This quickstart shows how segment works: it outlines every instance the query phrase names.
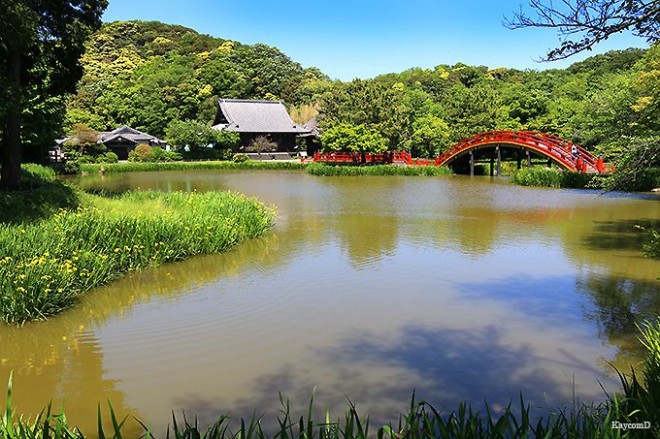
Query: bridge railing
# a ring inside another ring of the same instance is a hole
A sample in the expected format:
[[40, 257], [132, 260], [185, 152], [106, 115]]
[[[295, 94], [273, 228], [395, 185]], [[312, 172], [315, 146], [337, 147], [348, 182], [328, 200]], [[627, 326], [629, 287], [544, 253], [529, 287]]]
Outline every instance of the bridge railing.
[[551, 134], [536, 132], [501, 130], [503, 131], [491, 131], [477, 134], [460, 141], [436, 159], [435, 164], [440, 165], [453, 156], [478, 145], [492, 143], [511, 143], [524, 146], [543, 151], [550, 156], [555, 158], [569, 168], [585, 172], [589, 170], [604, 172], [604, 167], [592, 156], [590, 152], [578, 145]]

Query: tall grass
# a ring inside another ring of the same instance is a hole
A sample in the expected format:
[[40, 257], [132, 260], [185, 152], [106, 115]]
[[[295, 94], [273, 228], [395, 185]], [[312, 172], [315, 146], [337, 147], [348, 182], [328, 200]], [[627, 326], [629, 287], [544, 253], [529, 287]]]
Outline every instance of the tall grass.
[[337, 166], [314, 163], [307, 166], [307, 172], [313, 175], [322, 176], [385, 176], [389, 175], [412, 176], [430, 176], [449, 175], [453, 173], [448, 167], [424, 166], [409, 166], [387, 165], [360, 166], [344, 165]]
[[221, 252], [248, 238], [258, 236], [271, 226], [274, 212], [257, 201], [230, 192], [192, 193], [131, 192], [112, 199], [82, 194], [83, 207], [73, 210], [62, 210], [48, 219], [28, 224], [0, 224], [0, 318], [6, 322], [20, 322], [44, 318], [67, 308], [80, 293], [106, 283], [123, 273], [182, 259], [196, 254]]
[[511, 182], [524, 186], [532, 186], [562, 188], [584, 188], [589, 187], [594, 188], [602, 186], [602, 177], [592, 174], [585, 174], [541, 167], [532, 167], [528, 168], [523, 168], [514, 172], [511, 176]]
[[139, 172], [179, 170], [230, 169], [240, 169], [291, 170], [304, 169], [307, 165], [299, 162], [291, 161], [248, 161], [243, 162], [223, 161], [176, 162], [147, 163], [131, 162], [127, 162], [107, 164], [81, 164], [81, 171], [89, 173], [98, 173], [102, 168], [104, 173]]
[[[584, 404], [574, 409], [544, 410], [540, 414], [532, 410], [521, 395], [517, 410], [510, 404], [499, 414], [491, 412], [486, 402], [482, 411], [474, 409], [470, 404], [461, 403], [455, 411], [441, 412], [427, 402], [416, 402], [414, 394], [406, 411], [398, 417], [398, 421], [371, 429], [369, 418], [359, 413], [350, 401], [343, 417], [333, 419], [327, 410], [324, 419], [316, 420], [313, 416], [313, 396], [306, 413], [298, 416], [291, 414], [288, 402], [280, 398], [283, 408], [273, 431], [266, 431], [259, 416], [235, 421], [228, 415], [221, 415], [215, 423], [206, 429], [200, 428], [196, 419], [191, 422], [184, 415], [182, 420], [173, 414], [172, 421], [167, 430], [166, 437], [176, 439], [204, 438], [209, 439], [367, 439], [507, 438], [658, 438], [660, 434], [660, 321], [647, 324], [640, 328], [640, 339], [646, 351], [643, 363], [644, 368], [641, 378], [632, 370], [630, 375], [619, 373], [623, 387], [623, 394], [609, 396], [607, 401], [597, 406]], [[53, 415], [49, 407], [32, 421], [16, 416], [12, 407], [12, 384], [10, 376], [6, 411], [0, 421], [0, 437], [9, 439], [86, 438], [83, 433], [71, 427], [64, 414]], [[98, 409], [98, 426], [96, 438], [124, 438], [127, 418], [119, 421], [110, 405], [111, 431], [103, 431], [101, 409]], [[149, 429], [137, 419], [143, 429], [145, 438], [155, 438]]]

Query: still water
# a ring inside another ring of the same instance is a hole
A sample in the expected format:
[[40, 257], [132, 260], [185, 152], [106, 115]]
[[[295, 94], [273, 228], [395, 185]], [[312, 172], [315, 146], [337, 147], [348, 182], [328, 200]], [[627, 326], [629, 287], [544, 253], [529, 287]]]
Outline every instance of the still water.
[[36, 413], [50, 401], [64, 402], [69, 419], [88, 432], [95, 432], [97, 403], [111, 402], [118, 412], [135, 416], [159, 431], [170, 421], [172, 410], [198, 416], [203, 425], [223, 413], [250, 417], [255, 409], [272, 420], [280, 409], [278, 392], [290, 399], [294, 411], [306, 406], [313, 391], [318, 409], [330, 408], [334, 417], [342, 416], [348, 397], [362, 413], [372, 413], [372, 425], [394, 419], [407, 407], [412, 393], [442, 409], [453, 410], [459, 401], [487, 402], [496, 410], [522, 391], [531, 406], [571, 406], [575, 397], [584, 401], [603, 400], [603, 390], [618, 386], [610, 363], [623, 368], [638, 361], [634, 322], [660, 312], [660, 263], [642, 256], [637, 226], [660, 220], [660, 198], [520, 187], [482, 177], [314, 177], [301, 172], [239, 171], [196, 171], [122, 174], [81, 178], [77, 183], [87, 189], [235, 190], [277, 206], [277, 222], [271, 233], [225, 254], [200, 257], [129, 276], [84, 296], [76, 307], [46, 322], [29, 324], [22, 328], [0, 326], [0, 384], [14, 371], [15, 404], [20, 412]]

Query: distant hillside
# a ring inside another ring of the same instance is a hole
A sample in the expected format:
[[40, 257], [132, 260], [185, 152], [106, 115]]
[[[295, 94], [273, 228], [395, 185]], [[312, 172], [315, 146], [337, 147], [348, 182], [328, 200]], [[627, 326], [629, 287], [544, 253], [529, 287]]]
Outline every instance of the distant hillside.
[[[79, 122], [98, 130], [111, 129], [124, 123], [160, 137], [172, 121], [190, 120], [208, 124], [214, 119], [217, 98], [282, 99], [300, 124], [317, 115], [321, 132], [332, 132], [335, 138], [351, 138], [351, 145], [372, 141], [381, 148], [410, 150], [415, 156], [432, 157], [468, 135], [495, 129], [531, 130], [553, 133], [611, 157], [617, 156], [631, 137], [655, 135], [659, 132], [657, 109], [660, 98], [656, 98], [660, 45], [647, 50], [632, 49], [608, 52], [574, 64], [567, 69], [538, 71], [472, 66], [461, 63], [437, 66], [431, 69], [412, 68], [402, 72], [381, 75], [373, 79], [347, 82], [332, 81], [316, 68], [305, 69], [276, 48], [262, 44], [248, 45], [200, 34], [189, 28], [155, 22], [128, 21], [108, 23], [87, 42], [87, 51], [82, 60], [85, 72], [76, 95], [68, 99], [65, 129]], [[366, 136], [360, 142], [353, 139], [357, 132]]]
[[106, 24], [87, 42], [87, 51], [82, 60], [85, 73], [79, 85], [78, 94], [68, 101], [67, 124], [84, 123], [98, 130], [112, 128], [120, 124], [127, 124], [157, 135], [162, 135], [167, 125], [173, 120], [195, 120], [206, 122], [212, 120], [215, 112], [214, 103], [218, 97], [278, 99], [294, 104], [308, 100], [314, 92], [315, 84], [328, 78], [316, 69], [304, 69], [276, 48], [262, 44], [248, 45], [200, 34], [186, 27], [155, 22], [126, 21]]

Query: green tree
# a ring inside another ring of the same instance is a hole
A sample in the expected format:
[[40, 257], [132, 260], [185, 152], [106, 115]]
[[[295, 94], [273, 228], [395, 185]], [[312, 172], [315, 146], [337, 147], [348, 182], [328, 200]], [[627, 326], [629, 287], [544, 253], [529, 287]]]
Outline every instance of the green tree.
[[217, 149], [234, 149], [238, 143], [239, 139], [237, 133], [215, 130], [208, 126], [195, 121], [185, 121], [175, 120], [170, 123], [166, 129], [166, 140], [170, 144], [180, 148], [187, 147], [192, 151], [208, 147], [210, 145]]
[[430, 115], [426, 115], [415, 120], [412, 125], [412, 135], [408, 147], [411, 153], [415, 157], [432, 158], [437, 156], [449, 146], [449, 127], [444, 120], [436, 116]]
[[340, 123], [329, 128], [322, 133], [321, 138], [324, 152], [359, 152], [362, 156], [362, 162], [365, 162], [364, 153], [379, 153], [387, 150], [387, 141], [379, 132], [364, 125], [354, 125], [346, 123]]
[[0, 9], [3, 15], [0, 30], [0, 80], [3, 85], [3, 96], [5, 103], [0, 109], [0, 120], [2, 127], [0, 161], [2, 168], [0, 172], [0, 189], [15, 190], [19, 188], [22, 156], [22, 117], [31, 96], [38, 96], [43, 100], [75, 91], [76, 82], [83, 75], [79, 60], [84, 48], [84, 42], [89, 33], [101, 25], [101, 16], [107, 5], [107, 0], [44, 0], [37, 2], [25, 0], [0, 0]]
[[337, 84], [328, 92], [323, 95], [320, 111], [323, 115], [322, 128], [328, 128], [340, 123], [345, 123], [355, 126], [363, 125], [371, 130], [378, 132], [387, 140], [388, 148], [393, 149], [400, 148], [408, 136], [409, 124], [409, 109], [405, 104], [402, 84], [388, 86], [373, 80], [355, 80], [347, 84]]

